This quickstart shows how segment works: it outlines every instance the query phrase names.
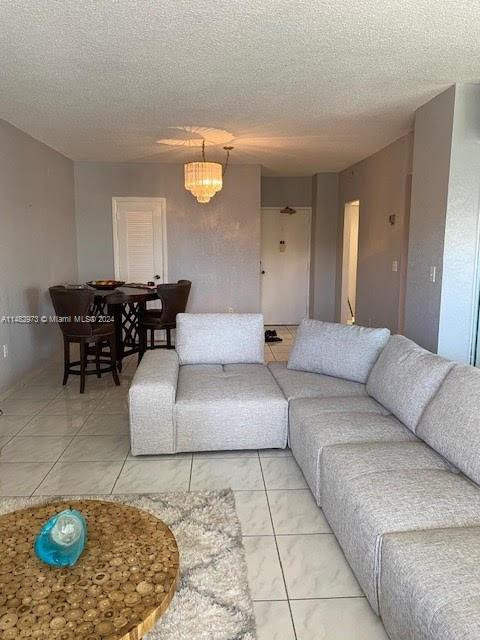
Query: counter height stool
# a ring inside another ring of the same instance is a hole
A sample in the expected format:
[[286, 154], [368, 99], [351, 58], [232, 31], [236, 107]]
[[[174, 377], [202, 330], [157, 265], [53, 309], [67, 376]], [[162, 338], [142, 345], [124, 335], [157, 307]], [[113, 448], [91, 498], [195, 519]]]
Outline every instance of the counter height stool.
[[[61, 286], [52, 286], [49, 290], [56, 316], [61, 319], [59, 325], [63, 335], [64, 345], [64, 375], [62, 384], [66, 385], [69, 375], [80, 375], [80, 393], [84, 393], [86, 375], [95, 375], [100, 378], [102, 373], [111, 372], [116, 385], [120, 385], [117, 370], [115, 334], [114, 322], [91, 322], [89, 318], [94, 296], [94, 291], [90, 289], [77, 289]], [[80, 360], [72, 362], [70, 360], [70, 346], [72, 342], [80, 344]], [[88, 370], [88, 356], [91, 352], [88, 347], [93, 344], [95, 348], [95, 370]], [[110, 357], [109, 362], [101, 357], [102, 343], [108, 343], [110, 350]], [[108, 366], [101, 366], [106, 362]]]
[[[180, 280], [176, 283], [157, 285], [157, 294], [161, 301], [162, 305], [162, 309], [148, 309], [141, 313], [139, 321], [139, 337], [140, 341], [139, 360], [140, 361], [147, 348], [147, 331], [150, 330], [150, 349], [159, 348], [174, 349], [171, 340], [171, 330], [176, 328], [176, 318], [177, 314], [185, 312], [191, 288], [191, 281], [187, 280]], [[160, 345], [156, 348], [154, 342], [156, 330], [166, 330], [166, 345]]]

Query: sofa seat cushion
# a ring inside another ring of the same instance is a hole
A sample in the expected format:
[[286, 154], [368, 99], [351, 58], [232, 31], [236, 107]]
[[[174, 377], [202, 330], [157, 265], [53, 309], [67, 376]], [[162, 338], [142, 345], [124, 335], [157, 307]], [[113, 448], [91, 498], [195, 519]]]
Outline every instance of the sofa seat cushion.
[[385, 416], [378, 413], [364, 413], [357, 411], [319, 414], [300, 420], [291, 419], [289, 429], [290, 444], [294, 457], [301, 468], [318, 504], [321, 505], [321, 458], [324, 447], [331, 445], [345, 443], [380, 442], [411, 441], [417, 439], [414, 435], [392, 416]]
[[383, 536], [387, 533], [416, 530], [480, 525], [480, 490], [463, 476], [446, 470], [428, 469], [388, 471], [367, 473], [348, 479], [347, 474], [332, 468], [331, 474], [324, 471], [325, 484], [322, 495], [324, 513], [342, 548], [344, 553], [373, 609], [378, 613], [378, 580]]
[[387, 345], [381, 354], [371, 372], [367, 382], [367, 393], [388, 409], [411, 430], [415, 431], [421, 416], [430, 401], [438, 390], [454, 363], [430, 352], [420, 347], [415, 343], [403, 336], [395, 335], [390, 338]]
[[367, 396], [340, 396], [338, 397], [316, 398], [303, 398], [295, 399], [290, 402], [289, 409], [290, 420], [297, 421], [303, 421], [304, 419], [328, 413], [356, 412], [363, 413], [376, 413], [387, 416], [390, 412], [381, 405], [371, 398]]
[[479, 409], [480, 389], [480, 369], [467, 365], [457, 365], [450, 372], [434, 398], [427, 408], [417, 428], [419, 436], [453, 463], [478, 484], [480, 484], [480, 413]]
[[478, 640], [480, 636], [480, 528], [456, 528], [388, 534], [383, 537], [379, 589], [380, 612], [391, 640], [413, 639], [418, 640]]
[[301, 323], [297, 331], [295, 340], [288, 363], [288, 369], [307, 371], [346, 379], [358, 382], [365, 383], [372, 368], [388, 340], [391, 332], [387, 329], [377, 329], [305, 319]]
[[378, 443], [340, 444], [327, 447], [323, 451], [321, 471], [322, 486], [325, 487], [329, 478], [334, 477], [339, 474], [348, 481], [363, 475], [373, 473], [404, 470], [433, 469], [449, 471], [458, 473], [457, 469], [435, 451], [423, 442], [418, 441]]
[[287, 443], [288, 417], [288, 403], [266, 365], [246, 364], [227, 365], [188, 365], [180, 366], [175, 409], [175, 416], [177, 435], [176, 451], [191, 451], [270, 448], [284, 448]]
[[349, 396], [367, 396], [365, 385], [360, 383], [350, 381], [321, 374], [290, 370], [285, 362], [270, 362], [268, 366], [288, 400], [299, 398], [319, 398]]

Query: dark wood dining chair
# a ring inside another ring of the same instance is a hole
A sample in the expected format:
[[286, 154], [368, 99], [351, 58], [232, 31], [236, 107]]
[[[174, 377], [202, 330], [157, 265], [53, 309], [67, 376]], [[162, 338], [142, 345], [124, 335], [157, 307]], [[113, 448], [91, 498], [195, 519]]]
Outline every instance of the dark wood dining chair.
[[[52, 286], [49, 290], [56, 316], [59, 320], [59, 325], [63, 335], [64, 345], [64, 368], [63, 385], [66, 385], [70, 374], [80, 376], [80, 393], [84, 393], [86, 376], [95, 374], [98, 378], [104, 373], [111, 372], [116, 385], [120, 385], [117, 369], [115, 334], [115, 328], [113, 322], [100, 322], [90, 321], [94, 292], [90, 289], [74, 289], [62, 286]], [[80, 351], [80, 360], [71, 362], [70, 357], [70, 343], [79, 343]], [[110, 361], [102, 357], [102, 343], [107, 343], [110, 350]], [[90, 362], [96, 364], [94, 369], [87, 368]], [[89, 361], [88, 356], [93, 354], [95, 358]], [[90, 348], [93, 343], [94, 351]]]
[[[157, 294], [161, 301], [162, 305], [162, 309], [148, 309], [141, 313], [139, 321], [139, 338], [140, 342], [139, 357], [139, 362], [147, 348], [147, 332], [150, 331], [150, 349], [159, 348], [165, 348], [170, 349], [174, 348], [171, 339], [171, 330], [176, 328], [176, 318], [177, 314], [185, 312], [191, 288], [191, 281], [187, 280], [180, 280], [176, 283], [157, 285]], [[161, 345], [155, 346], [155, 330], [166, 330], [166, 345]]]

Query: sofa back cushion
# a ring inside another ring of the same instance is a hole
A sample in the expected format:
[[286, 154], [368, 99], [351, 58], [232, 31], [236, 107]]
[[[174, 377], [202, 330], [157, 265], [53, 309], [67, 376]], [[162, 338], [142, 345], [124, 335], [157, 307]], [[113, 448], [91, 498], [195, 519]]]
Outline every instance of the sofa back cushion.
[[211, 364], [264, 363], [264, 340], [263, 315], [256, 314], [205, 313], [207, 314], [178, 314], [176, 321], [177, 326], [176, 335], [176, 348], [181, 365], [190, 364]]
[[480, 484], [480, 370], [468, 365], [456, 365], [450, 372], [432, 401], [426, 409], [417, 427], [417, 433], [423, 440], [477, 483]]
[[441, 385], [454, 363], [430, 352], [422, 348], [412, 341], [400, 335], [391, 336], [389, 341], [372, 370], [367, 382], [367, 393], [389, 410], [410, 429], [415, 432], [422, 413]]
[[291, 352], [288, 364], [289, 369], [318, 373], [363, 383], [365, 383], [372, 368], [388, 340], [391, 332], [387, 329], [374, 329], [307, 319], [302, 321], [297, 331], [295, 342]]

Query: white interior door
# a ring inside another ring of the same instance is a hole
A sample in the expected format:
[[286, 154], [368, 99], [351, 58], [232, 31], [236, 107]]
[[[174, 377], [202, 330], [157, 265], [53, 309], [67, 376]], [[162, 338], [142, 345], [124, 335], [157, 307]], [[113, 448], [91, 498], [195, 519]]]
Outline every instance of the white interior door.
[[261, 304], [266, 324], [298, 324], [303, 318], [308, 317], [309, 294], [311, 208], [297, 208], [294, 214], [281, 213], [281, 208], [262, 208], [261, 216]]
[[113, 225], [115, 277], [128, 283], [145, 283], [152, 281], [158, 284], [168, 281], [167, 271], [166, 228], [165, 198], [113, 198], [112, 208], [113, 212]]

